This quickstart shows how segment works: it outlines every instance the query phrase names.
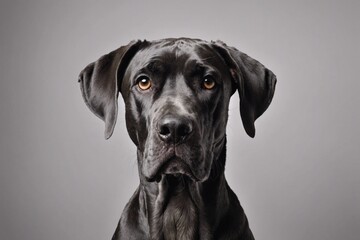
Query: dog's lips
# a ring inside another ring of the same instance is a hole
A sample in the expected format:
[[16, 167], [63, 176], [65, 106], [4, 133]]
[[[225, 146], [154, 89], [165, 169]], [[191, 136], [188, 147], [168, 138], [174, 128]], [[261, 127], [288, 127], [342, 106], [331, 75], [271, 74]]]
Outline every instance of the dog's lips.
[[199, 181], [199, 180], [193, 173], [189, 166], [181, 159], [175, 156], [174, 156], [165, 161], [165, 162], [159, 169], [156, 173], [154, 177], [149, 180], [159, 182], [161, 181], [163, 175], [171, 176], [176, 178], [180, 177], [185, 176], [192, 180], [193, 181]]

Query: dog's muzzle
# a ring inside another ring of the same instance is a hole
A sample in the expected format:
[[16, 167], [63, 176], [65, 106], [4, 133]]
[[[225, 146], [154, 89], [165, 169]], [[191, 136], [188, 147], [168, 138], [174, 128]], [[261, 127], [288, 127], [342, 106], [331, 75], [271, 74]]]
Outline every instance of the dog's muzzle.
[[156, 145], [158, 145], [157, 149], [166, 149], [166, 154], [159, 154], [158, 158], [156, 161], [153, 173], [149, 181], [160, 181], [163, 175], [175, 177], [186, 177], [193, 181], [198, 181], [198, 179], [192, 170], [187, 159], [183, 159], [185, 155], [184, 152], [184, 147], [189, 146], [190, 142], [194, 140], [196, 129], [195, 125], [192, 119], [189, 117], [172, 114], [167, 114], [159, 119], [155, 125], [155, 134], [157, 135], [155, 138]]

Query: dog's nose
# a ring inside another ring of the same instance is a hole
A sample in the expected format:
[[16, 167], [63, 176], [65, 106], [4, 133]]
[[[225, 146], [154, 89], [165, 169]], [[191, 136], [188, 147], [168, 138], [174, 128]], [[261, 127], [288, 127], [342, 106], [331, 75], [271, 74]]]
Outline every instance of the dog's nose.
[[168, 116], [161, 119], [158, 124], [158, 134], [161, 140], [168, 143], [172, 142], [175, 143], [175, 144], [186, 140], [192, 132], [193, 128], [192, 124], [190, 120], [186, 118], [180, 117], [179, 117]]

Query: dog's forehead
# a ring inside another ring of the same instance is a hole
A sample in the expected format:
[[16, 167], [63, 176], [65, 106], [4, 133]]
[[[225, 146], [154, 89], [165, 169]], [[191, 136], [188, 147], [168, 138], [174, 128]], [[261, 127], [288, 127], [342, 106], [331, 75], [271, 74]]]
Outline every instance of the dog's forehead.
[[182, 39], [167, 39], [149, 42], [145, 42], [143, 46], [134, 57], [132, 64], [140, 68], [145, 66], [152, 62], [157, 61], [165, 63], [169, 63], [176, 62], [176, 64], [184, 63], [190, 60], [194, 60], [193, 62], [201, 63], [205, 63], [210, 65], [217, 64], [220, 60], [218, 56], [209, 43], [201, 40], [181, 38]]
[[159, 50], [176, 51], [191, 52], [195, 51], [197, 47], [208, 44], [206, 41], [196, 39], [184, 38], [168, 38], [170, 39], [165, 39], [154, 41], [149, 42], [148, 49]]

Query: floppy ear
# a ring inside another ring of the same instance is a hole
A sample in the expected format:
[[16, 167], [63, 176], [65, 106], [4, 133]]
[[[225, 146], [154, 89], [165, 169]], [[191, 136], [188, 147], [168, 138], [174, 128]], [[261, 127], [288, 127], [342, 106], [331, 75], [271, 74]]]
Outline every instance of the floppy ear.
[[105, 122], [105, 138], [107, 139], [111, 137], [114, 129], [117, 117], [117, 102], [119, 91], [119, 87], [121, 84], [122, 78], [131, 59], [138, 50], [141, 43], [141, 41], [132, 41], [127, 45], [119, 48], [103, 56], [95, 62], [91, 63], [80, 72], [79, 80], [83, 98], [86, 104], [93, 113]]
[[213, 42], [213, 45], [223, 58], [229, 67], [233, 78], [237, 87], [240, 99], [240, 112], [244, 128], [248, 135], [251, 137], [255, 137], [255, 128], [254, 123], [256, 119], [262, 115], [271, 103], [274, 93], [276, 82], [276, 76], [268, 69], [264, 67], [261, 63], [236, 49], [228, 46], [220, 41]]

